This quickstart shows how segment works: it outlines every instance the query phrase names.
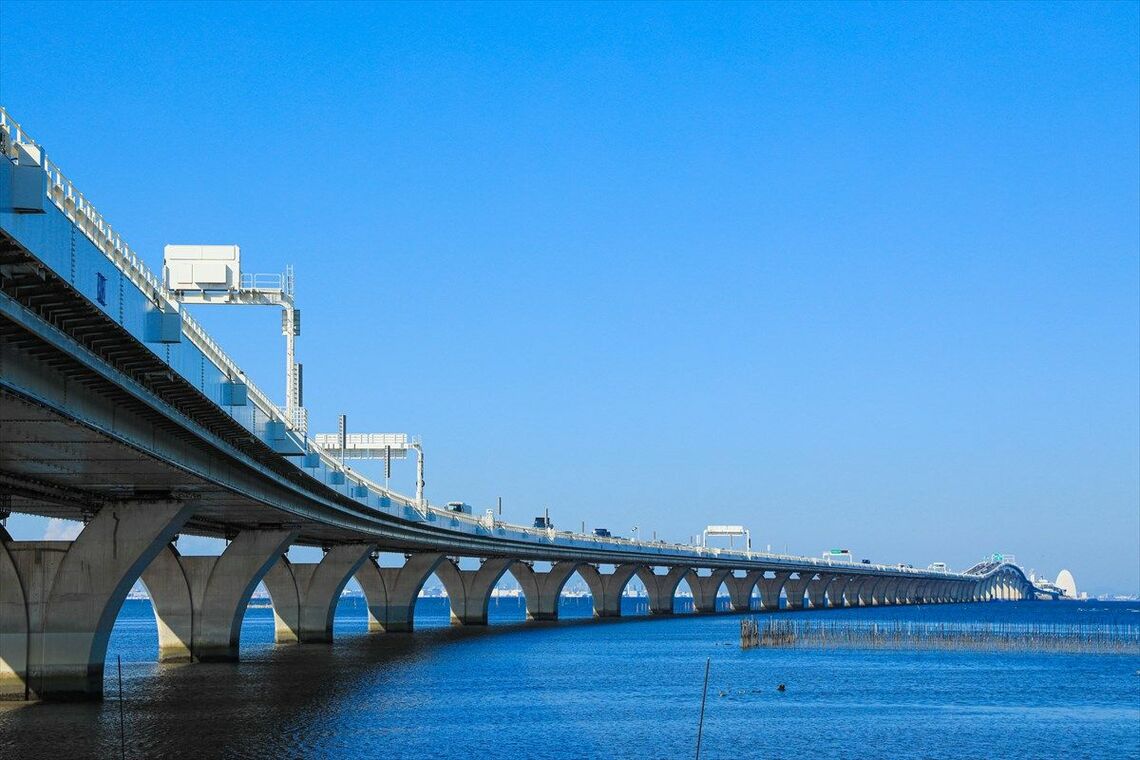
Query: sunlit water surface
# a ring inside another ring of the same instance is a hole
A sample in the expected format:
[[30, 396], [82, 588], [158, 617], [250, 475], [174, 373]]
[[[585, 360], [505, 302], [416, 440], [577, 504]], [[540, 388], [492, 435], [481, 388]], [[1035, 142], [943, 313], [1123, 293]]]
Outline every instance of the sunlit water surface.
[[[712, 661], [703, 733], [702, 758], [1140, 758], [1140, 656], [1116, 655], [805, 649], [741, 651], [738, 644], [739, 615], [591, 621], [590, 599], [564, 599], [558, 624], [525, 624], [521, 599], [492, 600], [491, 626], [482, 630], [450, 628], [445, 599], [423, 599], [416, 607], [416, 634], [367, 634], [364, 600], [344, 597], [337, 611], [334, 645], [274, 646], [272, 611], [252, 606], [243, 621], [240, 664], [158, 665], [154, 617], [148, 601], [128, 601], [120, 615], [108, 651], [105, 702], [92, 704], [0, 705], [0, 758], [116, 758], [121, 752], [116, 657], [122, 656], [124, 734], [127, 757], [331, 758], [335, 757], [692, 758], [694, 754], [706, 657]], [[1140, 604], [1036, 602], [837, 610], [778, 614], [927, 621], [1006, 620], [1015, 622], [1140, 623]], [[627, 600], [627, 614], [642, 610], [636, 600]]]

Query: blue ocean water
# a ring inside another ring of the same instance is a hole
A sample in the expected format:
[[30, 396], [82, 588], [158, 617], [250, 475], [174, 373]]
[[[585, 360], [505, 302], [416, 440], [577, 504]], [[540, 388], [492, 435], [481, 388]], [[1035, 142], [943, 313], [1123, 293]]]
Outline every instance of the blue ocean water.
[[[712, 659], [701, 758], [1140, 758], [1140, 657], [1134, 655], [994, 653], [900, 650], [739, 649], [739, 615], [592, 621], [589, 598], [564, 599], [559, 623], [525, 623], [522, 599], [492, 599], [489, 628], [450, 628], [446, 599], [421, 599], [416, 610], [417, 633], [406, 635], [367, 634], [365, 601], [347, 597], [340, 600], [332, 645], [274, 646], [271, 609], [251, 606], [244, 620], [240, 664], [157, 665], [155, 624], [149, 601], [127, 601], [108, 647], [107, 698], [102, 704], [1, 705], [0, 757], [108, 758], [121, 756], [116, 657], [123, 660], [123, 712], [128, 757], [332, 758], [336, 757], [691, 758], [694, 754], [706, 657]], [[833, 619], [1140, 624], [1140, 603], [1021, 602], [775, 613]], [[626, 599], [626, 614], [642, 611], [643, 601]]]

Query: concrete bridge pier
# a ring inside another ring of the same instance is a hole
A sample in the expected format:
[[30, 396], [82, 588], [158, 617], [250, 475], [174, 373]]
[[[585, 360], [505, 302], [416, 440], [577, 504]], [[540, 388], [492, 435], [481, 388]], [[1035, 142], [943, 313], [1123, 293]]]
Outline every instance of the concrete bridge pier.
[[461, 570], [455, 562], [447, 559], [439, 564], [435, 572], [447, 592], [450, 603], [452, 625], [488, 625], [488, 609], [491, 592], [515, 560], [503, 558], [485, 559], [477, 570]]
[[829, 606], [835, 608], [840, 608], [846, 606], [844, 595], [847, 588], [853, 579], [852, 576], [835, 576], [826, 588], [826, 594]]
[[735, 612], [749, 612], [752, 608], [752, 595], [758, 580], [762, 575], [762, 571], [751, 571], [738, 578], [733, 572], [726, 575], [724, 581], [730, 594], [731, 610]]
[[332, 641], [335, 609], [341, 593], [348, 580], [369, 557], [372, 547], [368, 544], [345, 544], [331, 547], [319, 563], [291, 563], [283, 554], [263, 578], [273, 603], [275, 622], [275, 638], [278, 643], [319, 643]]
[[[676, 591], [680, 581], [692, 572], [689, 568], [678, 566], [670, 568], [663, 574], [656, 574], [651, 566], [642, 566], [635, 573], [643, 583], [647, 591], [650, 615], [671, 615], [674, 611], [674, 603]], [[694, 594], [694, 600], [698, 590], [690, 588]]]
[[266, 573], [297, 535], [297, 530], [278, 529], [241, 531], [219, 556], [181, 556], [172, 544], [163, 548], [142, 575], [142, 581], [150, 594], [158, 626], [159, 662], [190, 661], [237, 661], [241, 624], [251, 595]]
[[535, 571], [529, 563], [517, 562], [511, 565], [509, 571], [519, 583], [525, 598], [527, 619], [534, 621], [552, 621], [558, 619], [558, 608], [561, 591], [578, 566], [577, 562], [560, 562], [553, 565], [550, 570], [543, 572]]
[[897, 605], [897, 593], [900, 583], [900, 579], [885, 576], [876, 588], [876, 601], [879, 605], [886, 606]]
[[685, 577], [693, 594], [694, 611], [701, 614], [708, 614], [715, 613], [717, 597], [720, 588], [729, 574], [730, 570], [713, 570], [709, 576], [703, 576], [695, 571], [689, 572]]
[[834, 577], [829, 575], [821, 574], [818, 578], [814, 579], [808, 583], [807, 590], [808, 601], [811, 609], [821, 609], [826, 606], [825, 597], [827, 587], [832, 581]]
[[787, 572], [774, 572], [772, 578], [767, 578], [766, 573], [758, 579], [757, 584], [760, 590], [761, 600], [761, 611], [774, 611], [779, 609], [780, 593], [791, 574]]
[[794, 610], [800, 610], [804, 609], [805, 603], [805, 593], [813, 578], [813, 573], [798, 573], [795, 578], [789, 577], [783, 586], [788, 608]]
[[858, 579], [853, 585], [857, 585], [855, 591], [858, 606], [873, 606], [873, 594], [874, 588], [879, 579], [871, 576], [865, 576]]
[[882, 576], [876, 576], [867, 579], [865, 583], [861, 588], [860, 594], [861, 602], [865, 601], [864, 606], [879, 606], [879, 601], [877, 595], [877, 591], [883, 582]]
[[196, 508], [193, 504], [169, 500], [147, 502], [137, 501], [109, 503], [97, 512], [74, 541], [12, 542], [5, 531], [0, 537], [4, 548], [0, 555], [0, 697], [7, 699], [102, 699], [104, 661], [110, 633], [125, 598], [146, 567], [173, 538]]
[[641, 566], [629, 564], [616, 566], [612, 573], [602, 573], [595, 565], [585, 564], [576, 569], [591, 590], [595, 617], [617, 617], [621, 615], [621, 602], [622, 594], [629, 581]]
[[396, 568], [380, 567], [370, 557], [357, 568], [355, 577], [360, 584], [367, 600], [369, 612], [369, 632], [412, 632], [414, 624], [414, 610], [417, 597], [425, 582], [444, 559], [443, 553], [428, 553], [407, 554], [404, 566]]

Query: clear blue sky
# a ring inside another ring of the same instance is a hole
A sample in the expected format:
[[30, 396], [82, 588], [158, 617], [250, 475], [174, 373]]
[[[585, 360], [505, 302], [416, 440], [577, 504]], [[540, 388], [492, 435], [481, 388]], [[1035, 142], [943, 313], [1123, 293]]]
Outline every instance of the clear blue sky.
[[[710, 522], [748, 524], [758, 544], [814, 554], [835, 545], [876, 560], [968, 565], [985, 552], [1006, 550], [1040, 572], [1071, 568], [1084, 589], [1140, 591], [1140, 8], [1137, 4], [621, 5], [32, 4], [7, 0], [0, 7], [0, 99], [157, 270], [165, 243], [240, 243], [247, 271], [274, 271], [295, 263], [305, 327], [300, 346], [313, 428], [332, 430], [341, 410], [354, 430], [422, 434], [428, 454], [428, 497], [489, 506], [502, 495], [506, 517], [526, 522], [548, 505], [556, 523], [686, 539]], [[265, 389], [283, 397], [278, 313], [249, 310], [204, 312], [203, 320]], [[411, 490], [411, 463], [398, 468], [397, 486]]]

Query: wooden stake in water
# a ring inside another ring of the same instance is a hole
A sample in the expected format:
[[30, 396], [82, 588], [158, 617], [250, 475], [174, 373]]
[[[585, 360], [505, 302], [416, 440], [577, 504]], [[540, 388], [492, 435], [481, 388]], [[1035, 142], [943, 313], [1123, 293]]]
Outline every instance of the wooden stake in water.
[[701, 744], [703, 729], [703, 719], [705, 711], [705, 707], [707, 696], [707, 690], [711, 658], [707, 658], [706, 663], [706, 667], [702, 697], [698, 730], [698, 734], [696, 746], [696, 760], [699, 760], [701, 748]]
[[123, 695], [122, 678], [121, 655], [117, 655], [119, 704], [120, 722], [121, 758], [125, 758], [125, 725], [124, 716]]

